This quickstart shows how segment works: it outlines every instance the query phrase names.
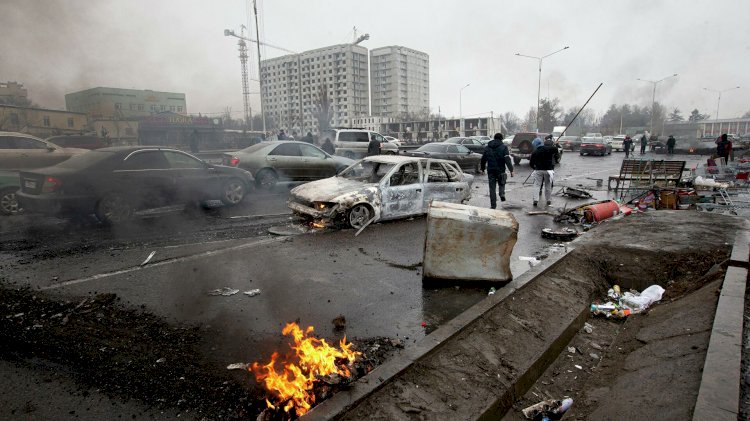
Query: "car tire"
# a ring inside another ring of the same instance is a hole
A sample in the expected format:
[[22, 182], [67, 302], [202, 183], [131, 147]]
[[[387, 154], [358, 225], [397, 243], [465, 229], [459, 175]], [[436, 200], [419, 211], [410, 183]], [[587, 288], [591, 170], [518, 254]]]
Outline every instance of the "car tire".
[[0, 214], [5, 215], [13, 215], [22, 212], [17, 199], [16, 192], [20, 189], [16, 187], [10, 187], [0, 190]]
[[351, 208], [347, 214], [347, 222], [350, 227], [354, 229], [359, 229], [363, 227], [373, 216], [373, 212], [369, 206], [364, 204], [358, 204]]
[[519, 165], [521, 162], [521, 158], [515, 157], [513, 157], [513, 161], [514, 165]]
[[392, 151], [387, 151], [383, 154], [388, 155], [396, 155], [396, 152]]
[[125, 222], [131, 219], [133, 215], [133, 209], [130, 203], [120, 194], [114, 193], [104, 195], [96, 204], [95, 214], [101, 223], [108, 225], [113, 225]]
[[223, 183], [223, 187], [221, 193], [221, 200], [224, 205], [229, 206], [234, 206], [239, 204], [246, 198], [247, 189], [244, 183], [240, 179], [232, 178]]
[[256, 186], [260, 189], [270, 191], [274, 189], [278, 181], [278, 176], [274, 170], [266, 168], [258, 172], [256, 176]]

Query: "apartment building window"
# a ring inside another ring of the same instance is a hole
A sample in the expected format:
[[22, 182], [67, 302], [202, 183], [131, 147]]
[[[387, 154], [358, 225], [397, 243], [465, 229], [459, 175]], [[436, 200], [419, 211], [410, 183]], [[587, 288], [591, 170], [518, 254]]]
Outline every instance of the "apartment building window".
[[68, 118], [67, 121], [67, 127], [69, 128], [73, 128], [74, 126], [74, 119], [72, 118]]
[[154, 112], [157, 111], [157, 106], [153, 104], [150, 106], [150, 110]]
[[176, 111], [176, 107], [175, 106], [171, 106], [169, 107], [171, 112], [175, 112]]
[[165, 111], [166, 107], [165, 105], [160, 105], [160, 107], [159, 107], [161, 111]]
[[50, 120], [49, 116], [43, 116], [43, 124], [45, 127], [49, 127], [50, 125]]
[[144, 109], [144, 105], [142, 104], [137, 104], [137, 110], [139, 111], [143, 111]]

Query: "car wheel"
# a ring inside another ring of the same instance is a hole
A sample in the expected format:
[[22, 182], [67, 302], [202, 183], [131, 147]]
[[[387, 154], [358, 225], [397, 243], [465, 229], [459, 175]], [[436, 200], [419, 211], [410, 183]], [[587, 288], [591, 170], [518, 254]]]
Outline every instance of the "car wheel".
[[273, 170], [269, 169], [264, 169], [257, 173], [256, 179], [256, 183], [257, 187], [268, 191], [273, 190], [275, 186], [278, 181], [278, 175]]
[[246, 188], [244, 183], [240, 180], [236, 178], [232, 178], [224, 183], [222, 191], [221, 201], [228, 206], [232, 206], [236, 205], [240, 203], [244, 200], [246, 193]]
[[385, 155], [394, 155], [397, 153], [393, 151], [387, 151], [386, 150]]
[[7, 215], [12, 215], [20, 213], [22, 210], [19, 206], [16, 194], [18, 187], [12, 187], [0, 190], [0, 214]]
[[120, 194], [107, 194], [99, 200], [96, 207], [95, 214], [102, 223], [110, 225], [124, 222], [132, 218], [133, 212], [131, 204]]
[[515, 157], [513, 157], [513, 161], [515, 165], [519, 165], [521, 162], [521, 158]]
[[353, 207], [349, 212], [347, 217], [347, 221], [350, 226], [355, 229], [359, 229], [363, 227], [372, 217], [372, 213], [370, 209], [367, 205], [363, 204], [358, 204]]

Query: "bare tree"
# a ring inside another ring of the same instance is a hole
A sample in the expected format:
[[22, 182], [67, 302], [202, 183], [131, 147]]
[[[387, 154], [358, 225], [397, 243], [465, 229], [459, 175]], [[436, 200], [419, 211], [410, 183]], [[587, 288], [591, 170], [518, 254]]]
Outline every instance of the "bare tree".
[[329, 97], [327, 87], [323, 85], [319, 87], [316, 97], [313, 102], [312, 115], [317, 120], [319, 132], [320, 133], [331, 128], [330, 122], [333, 114], [333, 100]]

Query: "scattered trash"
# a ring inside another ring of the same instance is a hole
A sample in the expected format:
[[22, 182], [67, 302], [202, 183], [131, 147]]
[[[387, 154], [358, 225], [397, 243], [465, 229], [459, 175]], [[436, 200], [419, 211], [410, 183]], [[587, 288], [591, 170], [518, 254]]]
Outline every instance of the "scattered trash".
[[580, 370], [584, 369], [583, 368], [582, 366], [578, 365], [574, 365], [575, 367], [576, 368]]
[[535, 257], [525, 256], [519, 256], [519, 260], [526, 261], [528, 261], [531, 267], [538, 265], [541, 262], [541, 260]]
[[554, 230], [550, 228], [542, 228], [541, 233], [542, 238], [551, 239], [561, 241], [570, 241], [574, 239], [578, 236], [578, 232], [574, 229], [570, 228], [563, 228], [559, 230]]
[[488, 293], [488, 295], [494, 295], [496, 293], [496, 289], [493, 287], [491, 287]]
[[616, 303], [609, 301], [603, 304], [592, 304], [590, 308], [591, 313], [595, 316], [604, 316], [608, 318], [613, 318], [620, 319], [625, 318], [631, 314], [631, 310]]
[[338, 331], [343, 330], [346, 328], [346, 320], [344, 315], [341, 314], [332, 320], [332, 324], [334, 325], [334, 329]]
[[251, 364], [247, 363], [234, 363], [227, 366], [228, 371], [229, 370], [248, 370], [251, 366]]
[[570, 398], [566, 398], [562, 400], [549, 399], [528, 407], [522, 410], [523, 415], [527, 418], [535, 421], [548, 420], [559, 420], [572, 405], [574, 400]]
[[593, 326], [587, 322], [586, 321], [583, 328], [586, 333], [591, 334], [593, 331]]
[[603, 350], [602, 346], [598, 345], [597, 343], [593, 343], [592, 341], [591, 346], [591, 347], [597, 350]]
[[575, 354], [576, 352], [576, 348], [572, 346], [568, 346], [570, 347], [567, 347], [568, 352], [572, 354]]
[[215, 296], [229, 296], [237, 294], [239, 291], [239, 289], [233, 289], [228, 287], [224, 287], [218, 289], [212, 290], [208, 292], [208, 295]]
[[154, 256], [156, 252], [157, 251], [152, 251], [148, 256], [140, 265], [141, 267], [144, 266], [149, 263]]
[[166, 362], [166, 358], [163, 357], [156, 360], [156, 363], [161, 363], [159, 364]]
[[637, 293], [627, 292], [623, 294], [621, 302], [631, 309], [634, 313], [638, 313], [644, 311], [653, 303], [661, 300], [662, 296], [665, 291], [663, 288], [658, 285], [652, 285], [639, 294]]
[[592, 198], [592, 195], [588, 191], [581, 189], [569, 187], [564, 187], [561, 191], [562, 195], [577, 199], [581, 199]]
[[249, 296], [249, 297], [253, 297], [258, 295], [262, 292], [261, 291], [260, 289], [251, 289], [253, 290], [244, 291], [243, 294]]
[[421, 323], [421, 327], [427, 327], [427, 323], [423, 321]]
[[598, 360], [600, 358], [598, 354], [594, 353], [590, 353], [589, 356], [593, 359]]

